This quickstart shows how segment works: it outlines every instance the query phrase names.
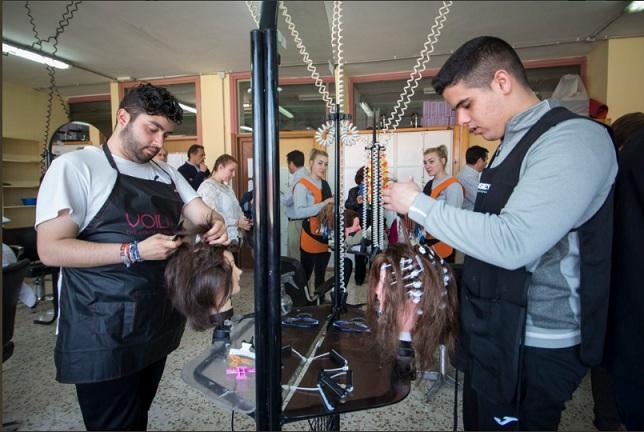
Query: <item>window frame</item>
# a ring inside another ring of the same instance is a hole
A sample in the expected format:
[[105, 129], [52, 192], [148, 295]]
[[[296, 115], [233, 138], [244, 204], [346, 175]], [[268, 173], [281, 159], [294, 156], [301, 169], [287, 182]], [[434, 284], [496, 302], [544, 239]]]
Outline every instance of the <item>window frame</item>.
[[174, 141], [193, 140], [199, 145], [203, 145], [202, 140], [202, 116], [201, 95], [200, 76], [196, 75], [191, 76], [187, 76], [168, 78], [146, 79], [127, 81], [122, 81], [118, 83], [118, 89], [119, 101], [122, 100], [125, 94], [125, 89], [135, 87], [141, 84], [149, 83], [156, 86], [164, 87], [168, 85], [183, 84], [193, 83], [195, 87], [195, 109], [197, 110], [195, 123], [196, 123], [197, 135], [177, 135], [171, 134], [165, 140], [170, 142]]

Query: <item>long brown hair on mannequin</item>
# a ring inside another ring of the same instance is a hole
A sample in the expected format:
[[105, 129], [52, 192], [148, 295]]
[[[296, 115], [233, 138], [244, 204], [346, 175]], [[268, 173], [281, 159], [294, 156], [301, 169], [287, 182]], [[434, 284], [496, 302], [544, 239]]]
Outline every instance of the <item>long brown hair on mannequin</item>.
[[211, 322], [212, 309], [219, 311], [231, 296], [233, 288], [232, 273], [232, 267], [223, 254], [227, 248], [219, 246], [213, 246], [199, 240], [200, 236], [209, 230], [209, 226], [197, 226], [186, 229], [177, 234], [185, 240], [169, 259], [165, 271], [165, 279], [167, 294], [173, 306], [186, 317], [188, 322], [193, 329], [201, 331], [211, 328], [217, 323]]
[[[445, 344], [450, 354], [454, 354], [458, 330], [458, 304], [456, 286], [451, 268], [446, 264], [441, 264], [439, 256], [434, 259], [428, 246], [412, 246], [403, 243], [391, 244], [385, 251], [376, 256], [372, 262], [369, 277], [368, 304], [367, 315], [371, 328], [375, 330], [376, 340], [384, 360], [395, 358], [398, 352], [400, 334], [404, 321], [415, 318], [407, 314], [422, 312], [417, 318], [411, 333], [416, 362], [419, 370], [430, 370], [435, 364], [434, 354], [439, 344]], [[401, 259], [411, 260], [415, 263], [422, 263], [422, 270], [415, 280], [420, 281], [422, 285], [422, 296], [419, 302], [414, 306], [405, 285], [414, 279], [403, 280], [395, 275], [406, 275], [400, 268]], [[380, 297], [378, 293], [381, 276], [384, 276]]]

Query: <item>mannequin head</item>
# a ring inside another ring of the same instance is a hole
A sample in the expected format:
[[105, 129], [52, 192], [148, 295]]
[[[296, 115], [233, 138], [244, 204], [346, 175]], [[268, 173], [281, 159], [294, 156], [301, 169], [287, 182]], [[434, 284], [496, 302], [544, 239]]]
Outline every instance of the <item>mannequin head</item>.
[[392, 358], [397, 354], [400, 332], [407, 331], [412, 334], [412, 345], [415, 351], [419, 370], [429, 370], [434, 362], [434, 353], [439, 344], [445, 344], [449, 351], [453, 352], [458, 328], [457, 293], [453, 275], [451, 270], [432, 249], [426, 246], [411, 246], [399, 243], [390, 246], [374, 258], [369, 276], [368, 309], [367, 313], [371, 326], [375, 330], [377, 342], [385, 358]]
[[233, 295], [239, 292], [239, 282], [241, 271], [235, 264], [232, 253], [223, 247], [212, 246], [204, 242], [199, 241], [201, 235], [207, 231], [208, 227], [198, 227], [179, 233], [185, 240], [168, 261], [165, 272], [165, 278], [168, 296], [175, 308], [185, 316], [193, 329], [200, 331], [213, 327], [217, 323], [211, 322], [211, 316], [217, 314]]

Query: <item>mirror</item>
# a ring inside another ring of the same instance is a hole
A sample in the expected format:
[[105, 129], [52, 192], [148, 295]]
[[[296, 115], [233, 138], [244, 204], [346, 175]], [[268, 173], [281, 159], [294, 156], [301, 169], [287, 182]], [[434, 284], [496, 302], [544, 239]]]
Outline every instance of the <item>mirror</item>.
[[51, 138], [48, 146], [47, 165], [49, 166], [55, 157], [68, 152], [82, 149], [86, 146], [91, 145], [98, 147], [106, 143], [106, 137], [94, 126], [88, 123], [80, 121], [73, 121], [61, 125], [54, 133]]

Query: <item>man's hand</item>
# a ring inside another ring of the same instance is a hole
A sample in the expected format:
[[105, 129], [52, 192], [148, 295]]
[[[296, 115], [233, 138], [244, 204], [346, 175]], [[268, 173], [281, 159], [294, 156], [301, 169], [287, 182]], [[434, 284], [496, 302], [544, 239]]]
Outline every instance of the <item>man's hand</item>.
[[401, 214], [407, 214], [413, 202], [419, 193], [421, 193], [418, 185], [414, 183], [411, 176], [407, 182], [390, 184], [383, 191], [383, 201], [385, 209], [394, 211]]
[[206, 162], [201, 162], [199, 165], [199, 170], [202, 172], [206, 172], [208, 169], [206, 164], [204, 163]]
[[218, 212], [212, 211], [211, 220], [212, 225], [210, 229], [203, 235], [203, 241], [205, 241], [212, 245], [216, 244], [221, 245], [228, 245], [230, 241], [227, 234], [225, 222], [223, 218]]
[[359, 196], [356, 198], [356, 202], [361, 205], [364, 201], [364, 197], [363, 196]]
[[164, 260], [174, 253], [181, 243], [181, 239], [172, 240], [175, 237], [158, 233], [138, 243], [139, 254], [144, 261], [160, 260]]

